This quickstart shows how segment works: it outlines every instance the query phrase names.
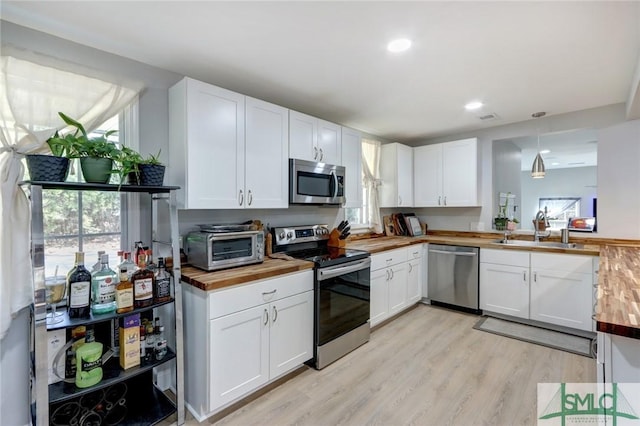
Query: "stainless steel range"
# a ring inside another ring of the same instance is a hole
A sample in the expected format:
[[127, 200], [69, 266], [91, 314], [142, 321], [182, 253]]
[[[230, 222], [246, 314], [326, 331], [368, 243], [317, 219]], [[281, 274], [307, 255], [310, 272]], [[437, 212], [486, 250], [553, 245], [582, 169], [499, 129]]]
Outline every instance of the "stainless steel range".
[[370, 311], [370, 256], [368, 252], [328, 246], [329, 230], [326, 225], [311, 225], [307, 226], [283, 227], [273, 229], [274, 252], [281, 252], [297, 258], [315, 262], [315, 276], [314, 291], [315, 295], [314, 324], [314, 358], [311, 365], [320, 370], [368, 341], [370, 333], [369, 321]]

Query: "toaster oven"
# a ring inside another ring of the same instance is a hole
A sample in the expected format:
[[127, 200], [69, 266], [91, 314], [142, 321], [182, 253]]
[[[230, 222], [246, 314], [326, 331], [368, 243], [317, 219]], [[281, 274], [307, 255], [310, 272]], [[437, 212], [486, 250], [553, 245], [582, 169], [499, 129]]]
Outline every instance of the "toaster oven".
[[211, 271], [264, 262], [264, 235], [262, 231], [254, 230], [223, 232], [215, 232], [203, 230], [190, 232], [186, 238], [185, 249], [190, 265], [207, 271]]

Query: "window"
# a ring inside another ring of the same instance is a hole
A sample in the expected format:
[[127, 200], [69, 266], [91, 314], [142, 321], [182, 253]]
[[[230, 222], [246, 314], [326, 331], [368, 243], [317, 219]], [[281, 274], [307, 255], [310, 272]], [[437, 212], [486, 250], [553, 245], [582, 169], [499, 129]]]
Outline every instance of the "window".
[[352, 225], [352, 229], [360, 228], [377, 232], [382, 232], [382, 222], [380, 216], [377, 189], [380, 184], [379, 170], [380, 154], [380, 142], [366, 139], [362, 139], [362, 163], [361, 176], [363, 184], [362, 206], [358, 208], [351, 208], [345, 209], [345, 217]]
[[577, 197], [551, 197], [547, 198], [541, 197], [539, 200], [539, 209], [545, 212], [551, 229], [561, 229], [566, 227], [570, 218], [580, 217], [580, 210], [581, 198]]
[[[85, 265], [90, 271], [97, 259], [97, 251], [104, 250], [109, 256], [109, 261], [112, 268], [118, 263], [117, 252], [124, 247], [122, 235], [126, 227], [126, 209], [122, 208], [126, 201], [126, 196], [116, 192], [48, 190], [43, 192], [43, 211], [45, 258], [45, 276], [53, 276], [55, 273], [65, 275], [74, 265], [76, 251], [83, 251], [85, 255]], [[119, 130], [108, 139], [121, 146], [122, 134], [121, 130], [122, 114], [112, 117], [92, 132], [92, 136], [111, 130]], [[78, 159], [74, 159], [71, 165], [68, 181], [83, 181]], [[117, 181], [117, 176], [113, 175], [111, 179], [112, 184]]]

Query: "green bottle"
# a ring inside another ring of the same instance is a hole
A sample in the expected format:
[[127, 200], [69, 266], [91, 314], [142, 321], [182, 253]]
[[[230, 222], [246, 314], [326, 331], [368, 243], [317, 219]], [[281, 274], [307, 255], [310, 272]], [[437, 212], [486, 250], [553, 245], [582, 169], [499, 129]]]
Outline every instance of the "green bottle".
[[101, 381], [103, 377], [102, 360], [102, 356], [103, 344], [98, 342], [93, 342], [89, 343], [85, 343], [76, 350], [76, 376], [75, 383], [78, 388], [86, 388], [95, 385]]
[[101, 268], [91, 274], [92, 300], [91, 309], [93, 314], [102, 314], [115, 312], [116, 308], [116, 302], [115, 298], [118, 279], [117, 273], [109, 268], [107, 254], [101, 254]]

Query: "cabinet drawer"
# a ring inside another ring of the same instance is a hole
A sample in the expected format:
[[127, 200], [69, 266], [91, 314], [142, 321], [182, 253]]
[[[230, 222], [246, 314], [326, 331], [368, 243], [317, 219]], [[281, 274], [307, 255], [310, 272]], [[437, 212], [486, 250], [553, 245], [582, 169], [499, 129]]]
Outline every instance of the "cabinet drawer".
[[417, 244], [415, 245], [411, 245], [411, 246], [407, 248], [407, 254], [408, 260], [417, 259], [421, 258], [422, 257], [423, 245], [421, 244]]
[[530, 259], [529, 260], [530, 254], [527, 252], [511, 250], [480, 249], [480, 263], [488, 263], [523, 267], [528, 268]]
[[307, 270], [307, 271], [275, 277], [270, 279], [252, 282], [213, 292], [209, 295], [209, 319], [214, 319], [219, 317], [267, 303], [307, 291], [313, 290], [313, 270]]
[[589, 256], [562, 254], [538, 253], [531, 253], [531, 265], [532, 271], [542, 269], [578, 273], [593, 274], [593, 257]]
[[397, 249], [391, 250], [376, 254], [371, 257], [371, 270], [376, 270], [380, 269], [400, 263], [407, 261], [407, 248]]

